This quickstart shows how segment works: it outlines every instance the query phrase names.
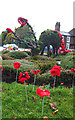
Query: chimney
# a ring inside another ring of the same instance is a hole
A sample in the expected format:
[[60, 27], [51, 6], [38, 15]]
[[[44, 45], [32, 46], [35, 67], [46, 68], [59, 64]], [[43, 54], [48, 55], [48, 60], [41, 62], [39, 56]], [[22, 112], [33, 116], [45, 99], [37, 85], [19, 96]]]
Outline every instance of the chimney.
[[60, 31], [60, 22], [56, 22], [55, 29], [55, 30]]

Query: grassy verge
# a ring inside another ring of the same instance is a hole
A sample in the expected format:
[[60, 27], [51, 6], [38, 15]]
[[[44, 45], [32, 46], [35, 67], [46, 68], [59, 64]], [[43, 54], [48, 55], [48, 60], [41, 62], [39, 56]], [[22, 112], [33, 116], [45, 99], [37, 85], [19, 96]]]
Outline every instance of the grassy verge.
[[[35, 88], [34, 93], [32, 90], [33, 86], [31, 85], [26, 85], [27, 92], [28, 96], [28, 103], [27, 105], [26, 98], [26, 97], [24, 85], [18, 84], [17, 84], [15, 89], [15, 82], [11, 83], [13, 84], [8, 84], [4, 82], [3, 84], [2, 82], [2, 118], [14, 118], [12, 117], [21, 118], [31, 118], [29, 119], [33, 118], [37, 119], [40, 118], [40, 119], [44, 117], [45, 116], [47, 116], [49, 118], [59, 118], [63, 119], [64, 118], [72, 118], [73, 116], [73, 96], [72, 89], [67, 89], [63, 87], [61, 88], [60, 86], [54, 90], [47, 87], [47, 86], [44, 88], [41, 89], [46, 89], [50, 91], [50, 97], [45, 96], [44, 103], [44, 111], [43, 115], [41, 114], [42, 110], [42, 103], [43, 99], [39, 96], [36, 93], [36, 89], [39, 87], [35, 86]], [[56, 108], [55, 110], [51, 109], [50, 104], [51, 103], [56, 104]], [[59, 111], [55, 114], [52, 113], [56, 110], [57, 110]], [[36, 99], [35, 101], [34, 99], [35, 97]], [[34, 98], [33, 97], [34, 95]]]

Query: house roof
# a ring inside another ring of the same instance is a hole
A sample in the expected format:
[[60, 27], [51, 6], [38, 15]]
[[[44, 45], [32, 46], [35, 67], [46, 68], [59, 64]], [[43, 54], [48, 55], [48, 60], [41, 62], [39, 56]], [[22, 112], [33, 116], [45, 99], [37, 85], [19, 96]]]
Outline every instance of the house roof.
[[65, 36], [74, 36], [69, 32], [60, 31], [61, 34]]

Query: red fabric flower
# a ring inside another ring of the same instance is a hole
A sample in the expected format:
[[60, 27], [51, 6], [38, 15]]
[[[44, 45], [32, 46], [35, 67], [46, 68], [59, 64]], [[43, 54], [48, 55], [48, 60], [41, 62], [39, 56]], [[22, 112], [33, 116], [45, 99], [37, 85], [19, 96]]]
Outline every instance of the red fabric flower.
[[50, 91], [45, 89], [45, 90], [40, 89], [42, 88], [37, 88], [36, 93], [38, 95], [41, 97], [48, 96], [50, 95]]
[[35, 70], [37, 71], [33, 70], [33, 74], [36, 75], [39, 73], [37, 72], [41, 73], [41, 71], [39, 70]]
[[[24, 18], [20, 17], [19, 16], [18, 21], [21, 25], [22, 26], [26, 25], [26, 23], [28, 20]], [[25, 21], [26, 21], [26, 22], [25, 23]]]
[[5, 29], [7, 30], [7, 34], [8, 33], [14, 32], [9, 28]]
[[0, 91], [2, 91], [1, 87], [0, 86]]
[[26, 72], [24, 72], [24, 74], [20, 72], [19, 81], [24, 83], [24, 81], [30, 78], [29, 74]]
[[64, 82], [60, 83], [62, 85], [65, 83], [62, 83]]
[[69, 50], [64, 51], [67, 53], [72, 52]]
[[71, 68], [71, 70], [69, 71], [75, 72], [75, 68]]
[[1, 64], [0, 67], [0, 71], [3, 71], [3, 68]]
[[20, 68], [21, 64], [18, 62], [14, 62], [13, 67], [14, 65], [15, 70], [16, 69]]
[[51, 75], [54, 76], [55, 75], [56, 76], [60, 76], [61, 70], [60, 72], [61, 67], [56, 65], [50, 70]]

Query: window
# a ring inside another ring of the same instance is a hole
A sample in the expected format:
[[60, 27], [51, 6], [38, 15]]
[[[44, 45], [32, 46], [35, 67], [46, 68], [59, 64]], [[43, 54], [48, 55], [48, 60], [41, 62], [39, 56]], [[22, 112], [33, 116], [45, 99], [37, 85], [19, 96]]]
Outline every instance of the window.
[[62, 36], [63, 38], [63, 43], [64, 41], [64, 36]]
[[70, 43], [66, 43], [66, 49], [69, 50]]
[[67, 42], [70, 42], [70, 37], [67, 37]]

